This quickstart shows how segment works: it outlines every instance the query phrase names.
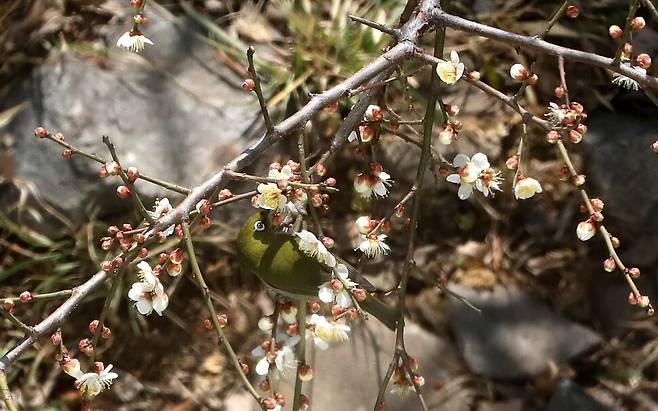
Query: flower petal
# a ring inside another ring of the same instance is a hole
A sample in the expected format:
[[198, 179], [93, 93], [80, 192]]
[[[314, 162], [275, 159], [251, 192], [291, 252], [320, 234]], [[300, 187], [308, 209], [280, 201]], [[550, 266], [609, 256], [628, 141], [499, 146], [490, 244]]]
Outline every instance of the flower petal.
[[458, 196], [461, 200], [465, 200], [469, 198], [472, 192], [472, 186], [468, 184], [464, 185], [461, 185], [458, 191]]

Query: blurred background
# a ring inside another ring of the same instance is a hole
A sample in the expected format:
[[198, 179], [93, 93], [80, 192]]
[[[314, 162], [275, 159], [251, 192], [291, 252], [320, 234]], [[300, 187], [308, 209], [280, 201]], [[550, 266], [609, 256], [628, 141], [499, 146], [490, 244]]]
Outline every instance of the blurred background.
[[[111, 135], [124, 166], [135, 165], [144, 173], [189, 186], [202, 181], [252, 143], [264, 130], [255, 98], [240, 87], [247, 73], [244, 50], [253, 44], [268, 103], [277, 122], [299, 109], [313, 93], [321, 92], [352, 74], [391, 43], [387, 36], [349, 21], [350, 13], [395, 26], [406, 1], [397, 0], [148, 1], [145, 34], [156, 44], [137, 55], [116, 48], [116, 39], [131, 26], [132, 11], [127, 0], [6, 0], [0, 4], [0, 297], [15, 296], [25, 289], [41, 293], [73, 287], [90, 277], [107, 254], [98, 245], [107, 225], [138, 222], [128, 203], [115, 199], [116, 180], [98, 178], [98, 166], [81, 158], [62, 160], [60, 148], [32, 137], [35, 126], [63, 132], [70, 143], [107, 158], [100, 136]], [[575, 236], [576, 223], [582, 220], [579, 194], [557, 177], [563, 163], [538, 129], [530, 128], [524, 157], [526, 172], [541, 182], [545, 192], [525, 202], [515, 201], [505, 160], [514, 153], [521, 133], [521, 119], [490, 97], [464, 84], [442, 89], [445, 103], [461, 105], [459, 139], [450, 146], [434, 145], [450, 161], [456, 153], [486, 153], [505, 178], [504, 191], [491, 200], [475, 196], [464, 202], [437, 171], [427, 179], [415, 258], [420, 268], [409, 281], [408, 352], [419, 360], [429, 404], [435, 410], [658, 410], [658, 326], [627, 303], [628, 288], [618, 272], [606, 273], [601, 266], [607, 252], [599, 237], [582, 244]], [[211, 334], [203, 328], [204, 306], [187, 270], [170, 288], [171, 304], [163, 317], [140, 317], [126, 297], [130, 281], [120, 284], [107, 320], [114, 336], [101, 347], [100, 358], [121, 375], [112, 388], [94, 400], [94, 408], [105, 410], [248, 410], [253, 407]], [[590, 128], [581, 145], [571, 147], [578, 168], [587, 174], [588, 193], [605, 201], [606, 226], [621, 240], [620, 254], [627, 265], [641, 268], [640, 288], [655, 301], [658, 250], [658, 162], [650, 147], [658, 135], [658, 111], [642, 93], [622, 90], [612, 85], [607, 71], [567, 61], [566, 68], [570, 97], [584, 105]], [[273, 309], [271, 300], [255, 277], [238, 271], [233, 244], [239, 226], [252, 209], [247, 201], [213, 211], [211, 227], [196, 236], [201, 259], [217, 307], [229, 315], [228, 337], [244, 359], [261, 340], [256, 320]], [[379, 381], [393, 353], [394, 335], [373, 320], [355, 327], [350, 342], [310, 357], [316, 374], [310, 395], [313, 410], [372, 410]], [[375, 262], [358, 260], [354, 222], [362, 211], [352, 197], [351, 183], [361, 166], [360, 155], [345, 148], [327, 166], [342, 192], [332, 197], [324, 222], [342, 257], [354, 262], [381, 290], [396, 288], [407, 242], [402, 220], [394, 220], [389, 237], [393, 255]], [[511, 64], [536, 62], [539, 84], [526, 89], [520, 103], [542, 116], [559, 82], [556, 60], [448, 29], [445, 50], [456, 50], [467, 66], [479, 69], [485, 82], [510, 95], [519, 89], [508, 73]], [[12, 366], [8, 375], [12, 391], [26, 410], [77, 409], [80, 395], [54, 359], [56, 349], [43, 340]], [[622, 25], [629, 9], [627, 1], [575, 1], [581, 12], [577, 19], [562, 18], [546, 38], [552, 42], [609, 56], [616, 50], [606, 31], [611, 24]], [[450, 1], [449, 12], [529, 36], [540, 32], [560, 1]], [[377, 205], [374, 215], [383, 216], [412, 185], [420, 152], [403, 138], [418, 138], [419, 127], [407, 126], [382, 136], [376, 154], [395, 182], [390, 196]], [[431, 70], [426, 67], [404, 81], [392, 83], [386, 90], [385, 103], [408, 121], [422, 118]], [[99, 313], [109, 286], [88, 297], [63, 328], [65, 343], [73, 348]], [[328, 144], [354, 100], [342, 102], [337, 113], [319, 112], [306, 132], [314, 153]], [[249, 172], [262, 175], [270, 162], [297, 158], [296, 138], [278, 144]], [[634, 40], [634, 48], [656, 57], [658, 32], [646, 9], [638, 9], [648, 25]], [[15, 314], [29, 324], [38, 323], [62, 301], [19, 305]], [[0, 323], [0, 350], [3, 354], [22, 339], [22, 333], [3, 319]], [[387, 395], [387, 410], [418, 409], [416, 398]], [[137, 187], [148, 201], [167, 194], [174, 205], [178, 197], [140, 180]], [[482, 310], [481, 316], [435, 286], [441, 280]], [[406, 62], [401, 72], [417, 71], [418, 63]], [[230, 186], [235, 193], [254, 189], [247, 184]], [[175, 245], [173, 241], [159, 245], [163, 251]]]

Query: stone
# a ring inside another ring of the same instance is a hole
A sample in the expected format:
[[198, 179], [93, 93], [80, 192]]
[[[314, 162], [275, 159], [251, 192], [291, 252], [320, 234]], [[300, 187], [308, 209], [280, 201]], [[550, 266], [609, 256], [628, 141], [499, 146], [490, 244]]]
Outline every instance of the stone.
[[573, 322], [555, 313], [543, 303], [534, 299], [519, 289], [497, 286], [491, 291], [477, 291], [451, 283], [449, 289], [465, 298], [472, 304], [481, 309], [481, 314], [454, 298], [448, 299], [447, 309], [448, 323], [454, 332], [458, 348], [466, 363], [472, 372], [486, 377], [504, 379], [520, 379], [534, 376], [544, 371], [549, 362], [560, 364], [588, 351], [601, 342], [601, 337], [589, 328]]
[[[102, 66], [95, 63], [99, 59], [84, 58], [70, 50], [51, 56], [50, 62], [35, 69], [25, 81], [15, 87], [14, 97], [5, 108], [27, 100], [29, 104], [5, 129], [16, 138], [10, 159], [13, 183], [52, 207], [76, 225], [88, 220], [93, 208], [98, 208], [101, 216], [132, 207], [130, 201], [117, 202], [114, 191], [120, 183], [119, 177], [98, 178], [99, 164], [76, 155], [65, 161], [61, 156], [62, 148], [49, 141], [39, 140], [33, 136], [34, 127], [43, 126], [49, 130], [63, 132], [71, 144], [109, 159], [110, 155], [100, 139], [103, 134], [111, 137], [124, 167], [135, 166], [144, 174], [190, 187], [202, 181], [248, 146], [252, 122], [259, 117], [255, 95], [241, 90], [241, 79], [217, 60], [215, 50], [194, 37], [192, 22], [164, 14], [155, 7], [148, 13], [152, 23], [144, 32], [155, 44], [136, 54], [115, 47], [116, 38], [130, 26], [110, 26], [113, 30], [108, 36], [110, 59]], [[35, 207], [42, 215], [41, 222], [26, 213], [20, 223], [56, 235], [61, 224], [54, 224], [42, 207]], [[173, 200], [177, 195], [145, 181], [138, 180], [137, 188], [151, 206], [155, 197], [167, 195]], [[5, 210], [13, 200], [5, 197], [14, 190], [0, 190], [0, 202]], [[131, 12], [126, 2], [121, 10]]]
[[610, 408], [589, 395], [584, 389], [571, 380], [565, 379], [560, 382], [558, 390], [553, 394], [548, 404], [547, 411], [612, 411], [613, 408]]
[[[309, 348], [307, 358], [314, 371], [313, 382], [304, 384], [304, 393], [309, 396], [313, 411], [326, 411], [341, 410], [364, 411], [372, 410], [376, 399], [380, 382], [386, 372], [394, 351], [395, 334], [373, 318], [364, 323], [357, 323], [353, 326], [349, 341], [331, 347], [325, 351]], [[442, 405], [435, 409], [458, 410], [467, 410], [472, 398], [464, 385], [466, 381], [453, 381], [460, 384], [451, 384], [455, 376], [463, 371], [458, 361], [457, 353], [450, 342], [423, 329], [414, 323], [408, 322], [406, 326], [405, 340], [408, 353], [419, 361], [419, 372], [427, 381], [422, 391], [428, 403]], [[385, 397], [386, 409], [395, 410], [420, 409], [417, 397], [413, 394], [402, 395], [390, 393], [390, 383]], [[281, 384], [280, 390], [284, 395], [288, 402], [292, 403], [294, 380], [286, 379]], [[437, 389], [443, 385], [449, 386], [450, 396], [440, 395], [444, 390]], [[307, 391], [312, 386], [312, 392]]]
[[[625, 235], [654, 234], [658, 229], [658, 190], [653, 189], [658, 178], [658, 162], [651, 146], [657, 139], [655, 131], [658, 127], [657, 109], [649, 109], [645, 114], [638, 109], [634, 111], [603, 112], [598, 111], [590, 115], [587, 122], [589, 129], [583, 140], [586, 155], [585, 170], [588, 176], [589, 194], [593, 197], [600, 197], [605, 203], [604, 213]], [[657, 243], [654, 239], [648, 246], [647, 250], [654, 250]], [[627, 107], [633, 103], [626, 102]]]

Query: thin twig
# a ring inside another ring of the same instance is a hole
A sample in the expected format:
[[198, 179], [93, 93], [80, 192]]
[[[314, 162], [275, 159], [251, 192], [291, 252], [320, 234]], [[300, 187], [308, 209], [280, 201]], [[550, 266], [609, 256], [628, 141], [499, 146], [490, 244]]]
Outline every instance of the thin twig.
[[303, 383], [301, 379], [300, 371], [302, 367], [306, 366], [306, 357], [305, 353], [306, 349], [306, 301], [303, 299], [299, 299], [297, 311], [298, 323], [298, 333], [301, 337], [297, 347], [298, 348], [297, 357], [297, 370], [293, 398], [293, 411], [300, 411], [302, 388]]
[[[263, 183], [276, 183], [279, 181], [274, 178], [262, 177], [251, 175], [244, 173], [231, 171], [227, 171], [226, 174], [229, 179], [239, 180]], [[297, 182], [287, 181], [286, 183], [292, 187], [299, 188], [303, 188], [309, 190], [318, 190], [330, 192], [338, 192], [339, 189], [322, 184], [301, 183]]]
[[255, 50], [253, 46], [250, 46], [247, 50], [248, 65], [248, 70], [255, 85], [254, 90], [257, 96], [259, 103], [261, 111], [266, 127], [267, 133], [272, 135], [274, 132], [274, 127], [270, 117], [265, 99], [262, 92], [260, 78], [257, 73], [254, 64], [254, 56]]
[[97, 355], [97, 344], [102, 333], [102, 330], [104, 326], [106, 317], [115, 294], [117, 289], [120, 282], [121, 277], [117, 274], [114, 278], [109, 292], [106, 297], [98, 320], [98, 324], [96, 330], [93, 334], [92, 339], [92, 345], [93, 349], [91, 357], [92, 364], [95, 360]]
[[654, 20], [658, 21], [658, 11], [654, 5], [651, 0], [642, 0], [642, 4], [649, 10]]
[[[130, 196], [139, 212], [142, 216], [150, 225], [154, 225], [154, 220], [145, 207], [132, 181], [128, 177], [124, 171], [123, 168], [119, 167], [119, 175], [125, 185], [129, 188], [130, 192]], [[116, 153], [116, 149], [109, 136], [105, 135], [102, 138], [104, 143], [107, 147], [110, 153], [112, 158], [116, 163], [120, 165], [121, 163]]]
[[348, 15], [348, 17], [354, 21], [375, 29], [384, 33], [390, 35], [395, 38], [397, 38], [399, 34], [399, 31], [395, 29], [379, 23], [357, 16], [353, 15]]
[[0, 368], [0, 395], [1, 393], [3, 398], [6, 408], [7, 406], [8, 411], [18, 411], [18, 408], [15, 402], [9, 389], [7, 381], [6, 374]]
[[201, 271], [196, 255], [190, 232], [188, 220], [182, 220], [182, 227], [185, 241], [190, 260], [191, 267], [198, 285], [202, 291], [204, 300], [208, 311], [210, 315], [210, 319], [217, 334], [218, 339], [225, 349], [244, 387], [259, 404], [264, 411], [265, 409], [261, 401], [261, 397], [256, 391], [243, 371], [239, 360], [235, 352], [226, 337], [217, 317], [217, 313], [210, 297], [209, 290]]
[[7, 319], [24, 331], [25, 335], [29, 335], [34, 331], [31, 327], [24, 323], [19, 319], [12, 313], [3, 309], [0, 311]]
[[[26, 303], [33, 303], [42, 300], [52, 299], [62, 297], [68, 296], [74, 291], [71, 289], [65, 289], [67, 290], [62, 290], [54, 292], [49, 293], [37, 294], [32, 294], [30, 300]], [[21, 302], [20, 297], [12, 297], [8, 299], [10, 299], [14, 302]]]

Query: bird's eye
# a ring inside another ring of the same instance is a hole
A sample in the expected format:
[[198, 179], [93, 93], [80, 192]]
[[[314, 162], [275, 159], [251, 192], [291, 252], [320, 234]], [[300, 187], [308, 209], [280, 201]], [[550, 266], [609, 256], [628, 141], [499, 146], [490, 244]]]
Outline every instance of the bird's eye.
[[254, 230], [257, 231], [264, 231], [265, 229], [265, 224], [261, 221], [257, 221], [254, 225]]

